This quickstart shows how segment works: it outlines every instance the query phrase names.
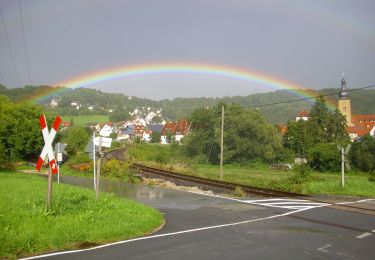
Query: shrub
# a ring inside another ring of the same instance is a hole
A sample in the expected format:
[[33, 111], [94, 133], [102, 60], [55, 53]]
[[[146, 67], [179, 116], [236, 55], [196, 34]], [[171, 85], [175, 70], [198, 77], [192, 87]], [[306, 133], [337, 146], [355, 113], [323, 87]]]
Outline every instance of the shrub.
[[235, 195], [233, 196], [240, 197], [245, 197], [246, 195], [246, 191], [245, 193], [241, 187], [236, 187], [233, 194]]
[[321, 172], [331, 171], [331, 172], [340, 170], [340, 161], [341, 163], [340, 153], [337, 149], [336, 145], [334, 144], [317, 144], [309, 149], [308, 152], [308, 161], [310, 165], [312, 168]]
[[155, 157], [155, 161], [158, 163], [163, 164], [167, 164], [169, 162], [169, 158], [167, 154], [165, 152], [162, 152], [158, 153]]

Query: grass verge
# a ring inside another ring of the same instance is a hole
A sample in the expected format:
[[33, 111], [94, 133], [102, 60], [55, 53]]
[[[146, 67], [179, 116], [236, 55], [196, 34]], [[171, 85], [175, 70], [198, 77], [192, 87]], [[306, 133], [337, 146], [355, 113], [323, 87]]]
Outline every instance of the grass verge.
[[[285, 171], [271, 170], [267, 165], [254, 163], [246, 165], [230, 164], [224, 165], [224, 175], [223, 180], [229, 182], [271, 189], [308, 194], [321, 194], [344, 195], [368, 197], [375, 197], [375, 181], [370, 181], [371, 178], [375, 179], [369, 173], [359, 172], [351, 172], [346, 174], [346, 181], [344, 189], [341, 186], [341, 175], [338, 173], [322, 173], [309, 171], [308, 173], [301, 173], [298, 166], [295, 171]], [[220, 170], [218, 165], [199, 163], [187, 157], [183, 157], [183, 153], [176, 146], [168, 145], [143, 144], [141, 145], [134, 145], [129, 151], [129, 155], [137, 161], [146, 165], [189, 175], [218, 180]]]
[[89, 190], [62, 184], [54, 184], [53, 197], [53, 203], [50, 211], [45, 208], [47, 185], [47, 180], [33, 175], [1, 171], [0, 176], [0, 258], [12, 258], [43, 253], [51, 251], [80, 248], [112, 241], [127, 239], [144, 235], [151, 232], [160, 226], [164, 221], [162, 214], [154, 209], [122, 198], [118, 198], [110, 194], [101, 193], [99, 201], [95, 201], [95, 193]]

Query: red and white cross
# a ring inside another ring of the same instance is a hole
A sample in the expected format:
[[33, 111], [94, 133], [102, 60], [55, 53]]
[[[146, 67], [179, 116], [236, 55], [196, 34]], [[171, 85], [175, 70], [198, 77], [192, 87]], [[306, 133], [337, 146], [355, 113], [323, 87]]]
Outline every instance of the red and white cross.
[[56, 116], [53, 126], [50, 132], [48, 130], [47, 122], [45, 116], [46, 115], [41, 115], [40, 118], [40, 124], [42, 131], [43, 137], [45, 144], [36, 164], [36, 168], [39, 172], [40, 170], [47, 155], [48, 155], [49, 164], [51, 168], [52, 172], [52, 174], [56, 174], [59, 172], [58, 171], [54, 154], [52, 146], [52, 143], [61, 122], [61, 118], [58, 116]]

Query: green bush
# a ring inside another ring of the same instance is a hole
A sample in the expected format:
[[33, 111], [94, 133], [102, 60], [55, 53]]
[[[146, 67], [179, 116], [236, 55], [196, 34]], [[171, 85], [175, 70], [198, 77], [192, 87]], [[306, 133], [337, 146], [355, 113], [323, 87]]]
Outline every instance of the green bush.
[[294, 170], [294, 174], [289, 178], [290, 183], [296, 185], [301, 185], [309, 181], [310, 179], [310, 175], [312, 171], [310, 167], [308, 165], [304, 164], [305, 165], [301, 165], [295, 166]]
[[312, 146], [308, 151], [308, 161], [311, 167], [315, 170], [322, 172], [331, 171], [331, 172], [338, 171], [340, 170], [341, 160], [340, 152], [338, 150], [336, 145], [334, 144], [319, 144]]
[[357, 169], [368, 172], [374, 172], [375, 170], [375, 138], [369, 136], [365, 136], [365, 137], [358, 141], [353, 143], [351, 150], [349, 154], [349, 159], [352, 165]]

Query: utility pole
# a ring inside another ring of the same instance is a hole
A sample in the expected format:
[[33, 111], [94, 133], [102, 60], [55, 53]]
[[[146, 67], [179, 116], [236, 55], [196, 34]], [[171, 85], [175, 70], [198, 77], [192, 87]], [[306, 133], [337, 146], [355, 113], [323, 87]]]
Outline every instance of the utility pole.
[[221, 128], [221, 145], [220, 162], [220, 179], [224, 178], [223, 177], [223, 160], [224, 146], [223, 148], [224, 142], [223, 143], [224, 137], [224, 105], [222, 105], [222, 111]]

